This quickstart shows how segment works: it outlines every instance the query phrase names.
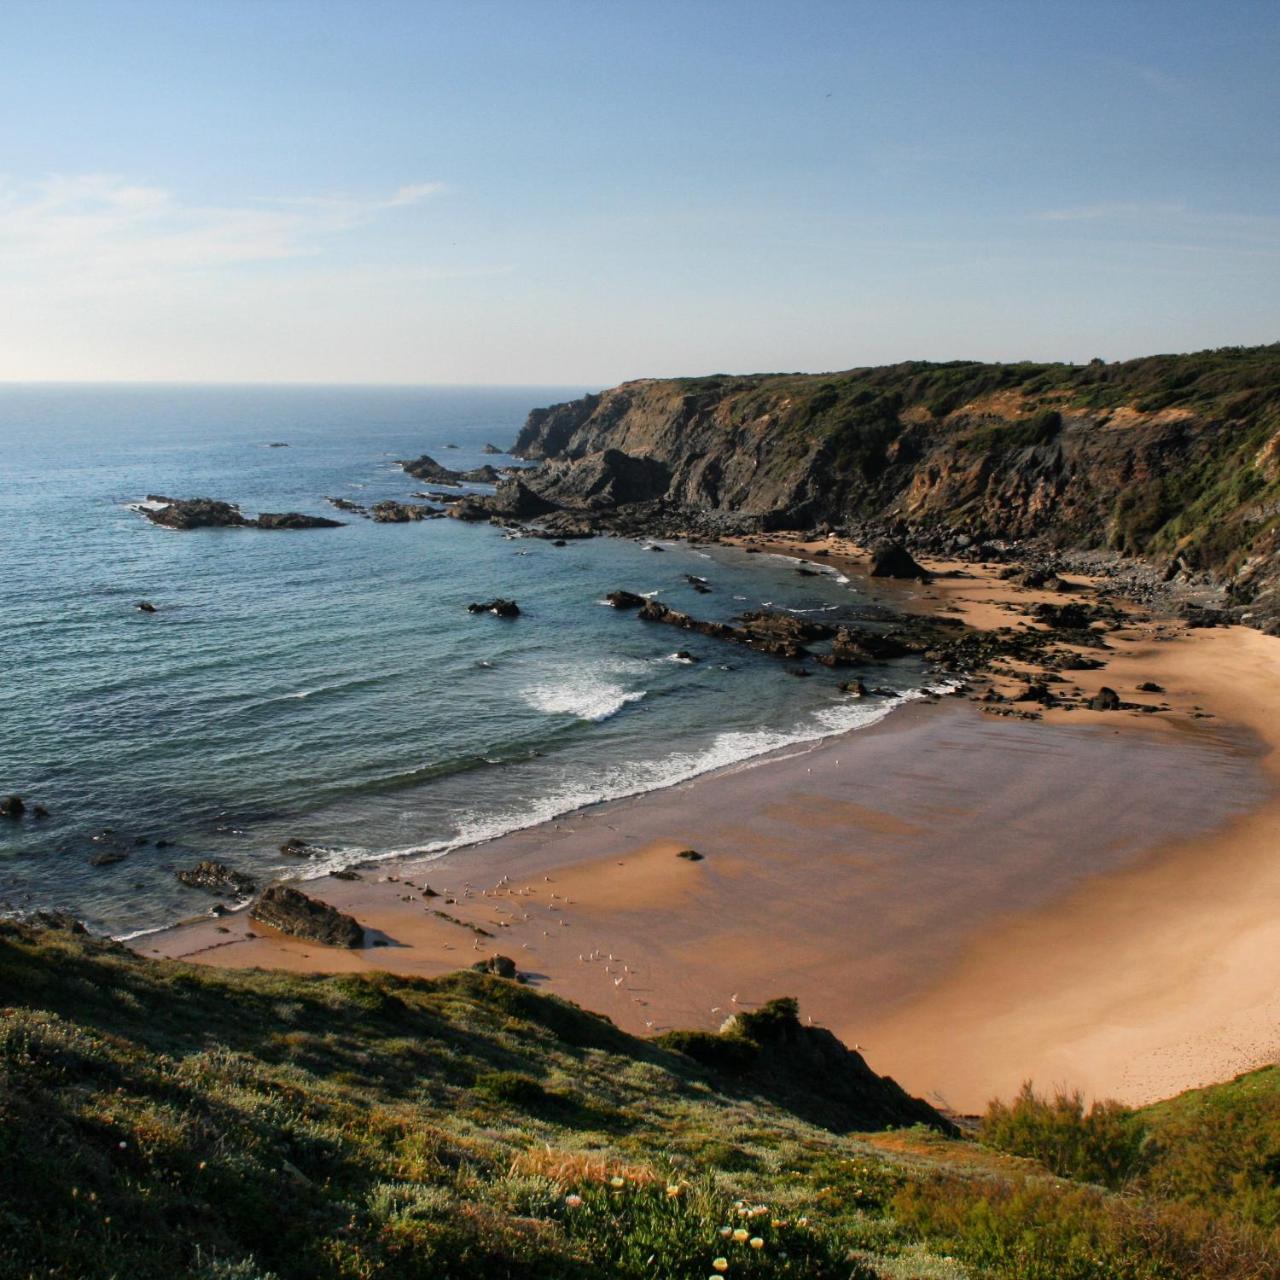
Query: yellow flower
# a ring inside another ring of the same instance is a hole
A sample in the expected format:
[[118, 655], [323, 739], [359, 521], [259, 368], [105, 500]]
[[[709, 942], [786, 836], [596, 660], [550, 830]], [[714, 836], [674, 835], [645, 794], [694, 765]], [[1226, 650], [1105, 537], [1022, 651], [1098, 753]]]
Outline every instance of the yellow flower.
[[666, 1191], [667, 1198], [675, 1198], [681, 1195], [682, 1191], [682, 1187], [677, 1184], [672, 1184], [667, 1186]]
[[749, 1234], [745, 1228], [738, 1228], [732, 1232], [734, 1240], [740, 1243], [747, 1240]]
[[759, 1250], [764, 1247], [764, 1239], [758, 1236], [751, 1238], [750, 1243], [751, 1248]]
[[726, 1272], [728, 1268], [728, 1262], [726, 1258], [722, 1257], [715, 1258], [711, 1265], [714, 1270], [721, 1273]]
[[614, 1175], [610, 1180], [610, 1185], [615, 1188], [622, 1188], [625, 1184], [625, 1180], [622, 1176]]
[[802, 1227], [807, 1227], [808, 1223], [808, 1217], [801, 1217], [797, 1219], [797, 1226]]

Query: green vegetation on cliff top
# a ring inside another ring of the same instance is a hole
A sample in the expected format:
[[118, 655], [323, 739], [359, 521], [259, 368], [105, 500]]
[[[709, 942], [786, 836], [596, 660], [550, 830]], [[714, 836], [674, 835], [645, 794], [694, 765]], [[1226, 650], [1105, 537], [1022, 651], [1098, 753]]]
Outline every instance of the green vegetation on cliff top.
[[2, 925], [0, 929], [0, 1276], [321, 1280], [331, 1277], [875, 1277], [1018, 1277], [1022, 1280], [1272, 1277], [1280, 1266], [1275, 1237], [1280, 1072], [1260, 1073], [1135, 1114], [1113, 1109], [1098, 1121], [1076, 1108], [1027, 1099], [987, 1119], [989, 1140], [1057, 1165], [1072, 1151], [1077, 1174], [1100, 1176], [1122, 1191], [1055, 1176], [1043, 1164], [924, 1128], [846, 1133], [853, 1094], [821, 1074], [796, 1091], [782, 1055], [765, 1071], [771, 1037], [800, 1034], [791, 1004], [777, 1001], [737, 1027], [725, 1052], [706, 1034], [687, 1046], [722, 1065], [708, 1068], [673, 1046], [635, 1041], [603, 1019], [504, 980], [464, 972], [428, 982], [381, 975], [314, 977], [160, 964], [71, 932]]

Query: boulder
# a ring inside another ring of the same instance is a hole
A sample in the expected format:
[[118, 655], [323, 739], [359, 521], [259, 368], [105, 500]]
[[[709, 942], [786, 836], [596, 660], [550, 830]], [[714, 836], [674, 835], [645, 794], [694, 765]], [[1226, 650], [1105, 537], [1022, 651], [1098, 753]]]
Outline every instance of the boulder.
[[1103, 686], [1099, 691], [1089, 702], [1089, 709], [1097, 711], [1111, 711], [1121, 709], [1122, 703], [1118, 693], [1112, 688]]
[[471, 966], [472, 970], [476, 972], [485, 973], [511, 980], [515, 980], [519, 977], [515, 961], [509, 957], [499, 954], [495, 954], [487, 959], [476, 963]]
[[486, 503], [495, 513], [520, 520], [533, 519], [558, 510], [554, 503], [547, 500], [519, 478], [513, 477], [500, 483], [494, 495], [487, 499]]
[[214, 860], [203, 860], [194, 867], [177, 871], [177, 878], [187, 886], [217, 893], [229, 893], [239, 896], [247, 896], [257, 889], [252, 877]]
[[0, 818], [16, 821], [22, 818], [26, 810], [25, 802], [20, 795], [14, 794], [0, 800]]
[[502, 598], [496, 598], [487, 602], [472, 602], [467, 606], [468, 612], [473, 614], [487, 612], [501, 618], [513, 618], [519, 616], [521, 611], [516, 601]]
[[1152, 693], [1161, 693], [1165, 692], [1164, 687], [1153, 681], [1147, 681], [1140, 682], [1136, 687], [1138, 691]]
[[363, 945], [365, 932], [362, 926], [352, 917], [287, 885], [278, 884], [267, 887], [249, 910], [251, 918], [289, 935], [326, 945], [354, 948]]
[[705, 855], [693, 849], [690, 848], [679, 851], [675, 856], [686, 861], [694, 862], [703, 860]]
[[922, 566], [918, 564], [902, 544], [891, 539], [882, 539], [871, 547], [871, 559], [870, 576], [922, 580], [927, 579], [928, 573]]
[[1043, 603], [1036, 606], [1032, 613], [1037, 620], [1055, 629], [1076, 630], [1086, 630], [1095, 619], [1095, 615], [1083, 604], [1072, 602], [1064, 604]]
[[478, 500], [471, 498], [464, 498], [450, 507], [447, 513], [448, 517], [468, 522], [480, 522], [489, 520], [492, 513], [488, 507]]
[[315, 857], [319, 855], [321, 850], [304, 839], [297, 837], [291, 837], [279, 846], [280, 853], [292, 857]]
[[624, 590], [617, 590], [609, 593], [606, 597], [607, 602], [616, 609], [622, 610], [643, 608], [646, 603], [645, 598], [635, 593]]
[[136, 607], [138, 611], [150, 614], [157, 613], [157, 608], [153, 603], [144, 600], [137, 603]]

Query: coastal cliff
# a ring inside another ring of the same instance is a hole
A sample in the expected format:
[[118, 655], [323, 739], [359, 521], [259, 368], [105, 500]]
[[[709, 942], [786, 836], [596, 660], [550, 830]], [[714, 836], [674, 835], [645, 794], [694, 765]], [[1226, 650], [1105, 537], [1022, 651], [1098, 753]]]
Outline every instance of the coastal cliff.
[[494, 509], [521, 517], [558, 510], [600, 520], [630, 511], [632, 526], [682, 520], [703, 533], [808, 528], [825, 524], [861, 530], [891, 529], [927, 551], [953, 553], [986, 543], [1031, 542], [1051, 552], [1102, 552], [1145, 559], [1164, 577], [1215, 588], [1225, 603], [1252, 607], [1255, 622], [1280, 617], [1280, 344], [1110, 363], [1064, 364], [909, 363], [830, 374], [723, 376], [637, 381], [530, 414], [513, 452], [542, 465], [500, 488]]

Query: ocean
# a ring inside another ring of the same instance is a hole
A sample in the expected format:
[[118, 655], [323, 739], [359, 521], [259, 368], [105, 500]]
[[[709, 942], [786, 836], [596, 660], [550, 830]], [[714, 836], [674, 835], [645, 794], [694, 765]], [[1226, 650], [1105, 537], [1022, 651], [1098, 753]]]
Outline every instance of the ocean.
[[[66, 908], [96, 930], [124, 937], [208, 909], [209, 898], [179, 883], [174, 872], [210, 857], [258, 878], [310, 876], [367, 860], [471, 844], [601, 801], [664, 787], [757, 754], [872, 724], [925, 684], [918, 664], [891, 663], [874, 680], [896, 694], [855, 701], [840, 693], [836, 671], [797, 680], [779, 660], [637, 619], [602, 603], [607, 591], [629, 588], [701, 617], [724, 619], [762, 605], [836, 619], [867, 601], [861, 585], [831, 570], [803, 577], [790, 559], [729, 548], [598, 538], [561, 547], [450, 519], [385, 526], [333, 510], [326, 495], [370, 504], [423, 489], [395, 463], [426, 452], [454, 470], [513, 461], [481, 452], [488, 441], [506, 449], [530, 408], [581, 395], [583, 388], [85, 387], [0, 387], [0, 534], [5, 582], [0, 597], [0, 790], [48, 807], [49, 818], [0, 823], [0, 913]], [[149, 493], [239, 502], [246, 512], [295, 510], [349, 520], [343, 529], [170, 531], [150, 524], [133, 507]], [[512, 620], [467, 613], [468, 602], [514, 597], [523, 614]], [[278, 846], [297, 837], [323, 850], [314, 860], [283, 857]], [[685, 575], [706, 578], [711, 593], [697, 593]]]

